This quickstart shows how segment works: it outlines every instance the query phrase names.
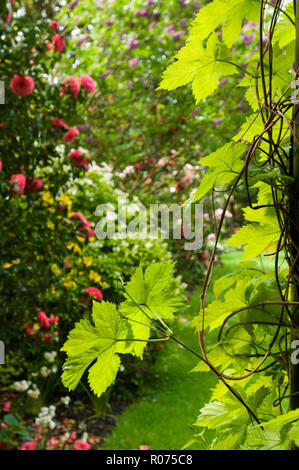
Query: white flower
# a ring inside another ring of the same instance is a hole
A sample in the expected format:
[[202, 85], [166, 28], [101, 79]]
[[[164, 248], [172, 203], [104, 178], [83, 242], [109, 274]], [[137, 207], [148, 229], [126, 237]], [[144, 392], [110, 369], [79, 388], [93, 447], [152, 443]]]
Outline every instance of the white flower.
[[45, 427], [49, 427], [52, 431], [56, 426], [56, 424], [53, 420], [54, 415], [55, 416], [56, 407], [52, 405], [49, 407], [42, 407], [38, 416], [35, 420], [35, 424], [39, 426]]
[[57, 355], [57, 352], [55, 351], [51, 351], [53, 352], [45, 352], [44, 355], [45, 359], [49, 362], [51, 363], [54, 362]]
[[70, 402], [70, 400], [71, 400], [69, 396], [66, 396], [61, 398], [61, 402], [66, 406], [68, 406]]
[[40, 391], [35, 384], [34, 384], [33, 388], [27, 391], [27, 395], [31, 398], [37, 399], [39, 397], [40, 393]]
[[47, 368], [46, 366], [42, 366], [40, 370], [40, 374], [42, 377], [46, 377], [51, 374], [51, 369]]
[[14, 382], [14, 387], [16, 391], [20, 391], [21, 392], [25, 391], [30, 387], [31, 383], [31, 381], [21, 380], [23, 381], [18, 381]]

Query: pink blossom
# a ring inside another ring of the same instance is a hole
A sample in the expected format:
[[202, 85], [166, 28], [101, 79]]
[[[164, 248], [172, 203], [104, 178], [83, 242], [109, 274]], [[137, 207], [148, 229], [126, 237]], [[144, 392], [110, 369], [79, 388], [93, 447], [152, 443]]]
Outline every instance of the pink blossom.
[[89, 34], [87, 33], [83, 35], [76, 41], [76, 46], [78, 47], [89, 39]]
[[94, 287], [90, 287], [83, 290], [92, 297], [98, 300], [103, 300], [103, 295], [101, 291], [98, 288]]
[[26, 96], [32, 93], [33, 90], [35, 85], [33, 78], [31, 76], [27, 77], [22, 76], [24, 75], [15, 74], [12, 78], [10, 82], [10, 87], [14, 94], [21, 96]]
[[87, 237], [90, 238], [94, 237], [95, 235], [95, 230], [91, 228], [90, 228], [87, 233]]
[[141, 60], [138, 58], [133, 58], [128, 61], [130, 68], [134, 68], [138, 63]]
[[54, 46], [55, 51], [60, 52], [62, 52], [64, 50], [66, 43], [64, 39], [58, 34], [57, 34], [53, 36], [52, 39]]
[[4, 22], [7, 24], [9, 24], [12, 18], [12, 11], [9, 11], [7, 16]]
[[4, 413], [8, 413], [10, 410], [11, 405], [11, 401], [7, 400], [3, 402], [2, 405], [2, 410]]
[[139, 450], [149, 450], [149, 447], [146, 445], [140, 445], [139, 448]]
[[46, 446], [49, 447], [53, 448], [57, 447], [57, 446], [59, 442], [57, 438], [56, 437], [52, 437], [47, 441]]
[[51, 336], [49, 333], [46, 333], [43, 339], [44, 342], [50, 342], [52, 337]]
[[39, 311], [37, 316], [41, 323], [44, 328], [48, 329], [50, 327], [50, 323], [49, 319], [45, 313], [41, 311]]
[[134, 49], [135, 48], [139, 45], [140, 41], [136, 39], [133, 39], [133, 38], [129, 40], [127, 44], [130, 49]]
[[115, 23], [113, 21], [109, 20], [103, 20], [103, 23], [108, 26], [111, 26]]
[[89, 443], [85, 442], [84, 442], [81, 440], [76, 440], [74, 444], [74, 450], [90, 450], [91, 447]]
[[88, 93], [89, 92], [94, 92], [96, 89], [96, 84], [94, 80], [89, 76], [87, 75], [83, 75], [80, 80], [82, 85], [83, 86], [84, 86]]
[[56, 117], [52, 119], [52, 124], [57, 127], [62, 128], [68, 129], [69, 126], [63, 121], [60, 119]]
[[40, 178], [34, 177], [33, 178], [29, 178], [26, 183], [26, 188], [25, 188], [28, 193], [34, 193], [38, 191], [42, 188], [43, 184], [42, 180]]
[[13, 191], [15, 194], [19, 195], [23, 193], [26, 185], [26, 178], [22, 173], [20, 174], [13, 174], [11, 177], [10, 183]]
[[73, 97], [76, 97], [80, 90], [80, 84], [76, 78], [74, 77], [69, 77], [68, 79], [64, 81], [64, 87], [62, 87], [61, 91], [61, 95], [63, 95], [70, 92]]
[[58, 28], [58, 22], [55, 20], [51, 20], [50, 24], [50, 28], [54, 30], [57, 30]]
[[215, 126], [219, 125], [222, 121], [222, 118], [215, 118], [213, 122]]
[[53, 46], [49, 40], [46, 40], [45, 42], [47, 50], [52, 50], [53, 48]]
[[243, 44], [247, 45], [250, 44], [250, 43], [254, 37], [254, 34], [253, 33], [249, 35], [244, 35], [242, 40]]
[[36, 450], [37, 446], [37, 441], [30, 441], [23, 443], [19, 448], [19, 450]]
[[68, 132], [64, 135], [63, 140], [65, 142], [72, 142], [78, 137], [80, 133], [78, 129], [75, 127], [71, 127]]
[[27, 333], [30, 335], [32, 334], [33, 329], [33, 325], [28, 325], [26, 328]]
[[84, 228], [88, 228], [91, 227], [91, 223], [88, 222], [84, 216], [84, 215], [78, 212], [74, 212], [72, 215], [73, 218], [76, 218], [80, 220], [82, 224], [82, 225]]
[[57, 316], [51, 315], [49, 318], [49, 322], [50, 324], [52, 323], [56, 323], [56, 325], [59, 321], [59, 316]]

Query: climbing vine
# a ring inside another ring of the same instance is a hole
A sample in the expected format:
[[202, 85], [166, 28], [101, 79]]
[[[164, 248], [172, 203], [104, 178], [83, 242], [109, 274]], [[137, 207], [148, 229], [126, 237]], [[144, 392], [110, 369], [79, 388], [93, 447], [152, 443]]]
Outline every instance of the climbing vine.
[[[128, 353], [141, 358], [147, 341], [175, 341], [200, 359], [193, 372], [212, 372], [220, 379], [209, 402], [202, 408], [196, 422], [199, 432], [195, 439], [202, 443], [206, 429], [215, 430], [210, 449], [288, 449], [299, 445], [299, 376], [296, 353], [299, 324], [299, 292], [298, 287], [299, 265], [299, 209], [298, 205], [299, 153], [298, 100], [296, 90], [299, 62], [298, 32], [299, 2], [252, 0], [215, 0], [199, 10], [191, 26], [186, 44], [182, 47], [164, 73], [159, 89], [170, 91], [185, 85], [190, 86], [197, 103], [212, 95], [221, 79], [235, 74], [251, 109], [239, 132], [223, 146], [199, 160], [206, 170], [199, 188], [185, 199], [187, 204], [194, 204], [208, 195], [213, 202], [219, 192], [227, 194], [220, 220], [214, 219], [216, 239], [202, 288], [200, 313], [192, 320], [199, 339], [198, 351], [191, 349], [175, 335], [168, 323], [176, 312], [183, 308], [183, 303], [168, 290], [173, 266], [161, 263], [151, 265], [144, 271], [141, 265], [128, 283], [123, 283], [124, 300], [118, 308], [109, 302], [94, 303], [93, 324], [85, 318], [76, 324], [63, 348], [69, 354], [64, 366], [63, 382], [70, 390], [75, 388], [85, 370], [89, 367], [89, 380], [92, 390], [99, 396], [114, 381], [120, 364], [120, 355]], [[246, 195], [247, 206], [243, 208], [244, 225], [227, 240], [232, 247], [244, 247], [240, 269], [213, 282], [213, 268], [227, 209], [237, 189]], [[244, 24], [254, 25], [256, 33], [256, 50], [236, 61], [234, 45]], [[266, 257], [273, 260], [273, 270], [265, 270], [263, 261]], [[207, 305], [207, 292], [212, 288], [215, 299]]]

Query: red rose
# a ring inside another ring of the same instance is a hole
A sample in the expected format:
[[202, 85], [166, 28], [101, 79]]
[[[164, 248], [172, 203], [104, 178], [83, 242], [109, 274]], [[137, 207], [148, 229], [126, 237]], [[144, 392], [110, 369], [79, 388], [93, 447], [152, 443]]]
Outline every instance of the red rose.
[[11, 177], [10, 183], [13, 191], [14, 193], [19, 195], [24, 192], [24, 191], [26, 184], [26, 178], [22, 173], [20, 174], [13, 174]]
[[74, 212], [72, 216], [74, 218], [76, 218], [80, 220], [84, 228], [89, 228], [91, 225], [91, 223], [87, 221], [83, 214], [82, 214], [78, 212]]
[[68, 79], [64, 81], [64, 85], [65, 85], [61, 90], [61, 95], [65, 95], [63, 94], [70, 92], [74, 98], [75, 97], [76, 97], [80, 90], [80, 84], [76, 78], [74, 77], [69, 77]]
[[50, 321], [46, 314], [44, 312], [40, 311], [38, 313], [38, 318], [40, 321], [43, 327], [47, 329], [50, 327]]
[[33, 79], [31, 76], [27, 77], [25, 77], [21, 75], [15, 74], [11, 80], [10, 83], [10, 87], [14, 94], [21, 96], [26, 96], [32, 93], [35, 84]]
[[65, 142], [72, 142], [78, 137], [80, 133], [78, 129], [75, 127], [71, 127], [68, 132], [64, 135], [63, 140]]
[[29, 179], [28, 179], [26, 183], [26, 191], [29, 193], [34, 193], [38, 191], [43, 185], [43, 184], [42, 180], [36, 177], [34, 177]]
[[84, 288], [84, 292], [88, 294], [93, 298], [97, 300], [103, 300], [103, 296], [102, 293], [98, 288], [94, 287], [90, 287], [85, 289]]
[[55, 51], [60, 52], [62, 52], [64, 49], [66, 44], [64, 39], [58, 34], [57, 34], [52, 37], [52, 38], [55, 50]]
[[87, 75], [83, 75], [80, 80], [82, 85], [84, 86], [88, 93], [89, 92], [94, 92], [96, 89], [96, 84], [94, 80], [89, 76]]
[[55, 20], [51, 20], [50, 24], [50, 28], [54, 30], [57, 30], [58, 26], [58, 22]]
[[53, 46], [49, 40], [46, 40], [45, 42], [47, 50], [52, 50], [53, 48]]
[[68, 129], [68, 125], [65, 122], [58, 118], [53, 118], [52, 120], [52, 124], [57, 127], [62, 128]]

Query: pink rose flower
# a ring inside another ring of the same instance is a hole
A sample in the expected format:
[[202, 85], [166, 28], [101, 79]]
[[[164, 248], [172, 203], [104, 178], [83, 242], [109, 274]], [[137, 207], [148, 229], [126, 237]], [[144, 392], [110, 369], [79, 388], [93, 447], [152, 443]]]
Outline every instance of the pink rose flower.
[[19, 195], [23, 193], [25, 189], [26, 183], [26, 178], [22, 173], [20, 174], [13, 174], [11, 177], [10, 183], [13, 191], [14, 193]]
[[49, 40], [46, 40], [45, 42], [47, 50], [52, 50], [53, 48], [53, 46]]
[[64, 39], [58, 34], [57, 34], [53, 36], [52, 39], [54, 46], [55, 51], [60, 52], [62, 52], [64, 50], [66, 43]]
[[93, 298], [97, 300], [102, 301], [103, 299], [103, 295], [101, 291], [97, 288], [95, 287], [91, 287], [84, 289], [84, 292], [88, 294]]
[[41, 311], [39, 311], [37, 316], [41, 323], [44, 328], [48, 329], [50, 327], [50, 323], [49, 319], [45, 313]]
[[72, 215], [73, 218], [76, 218], [80, 220], [83, 227], [85, 228], [89, 228], [91, 225], [92, 224], [88, 222], [84, 216], [84, 215], [78, 212], [74, 212]]
[[42, 188], [43, 184], [42, 180], [40, 178], [34, 177], [33, 178], [29, 178], [26, 183], [26, 188], [25, 188], [28, 193], [34, 193], [38, 191]]
[[76, 440], [74, 444], [74, 450], [90, 450], [91, 447], [89, 443], [85, 442], [84, 442], [81, 440]]
[[78, 137], [80, 133], [78, 129], [75, 127], [71, 127], [68, 132], [64, 135], [63, 140], [65, 142], [72, 142]]
[[68, 129], [68, 125], [63, 121], [60, 119], [55, 117], [55, 118], [52, 119], [52, 122], [53, 126], [57, 126], [56, 127]]
[[64, 85], [65, 85], [61, 90], [61, 94], [63, 95], [70, 92], [74, 98], [75, 97], [76, 97], [80, 90], [80, 84], [77, 79], [73, 77], [69, 77], [68, 79], [64, 81]]
[[83, 75], [80, 80], [82, 85], [83, 86], [84, 86], [88, 93], [89, 92], [94, 92], [96, 89], [96, 84], [94, 80], [89, 76], [87, 75]]
[[37, 446], [37, 441], [30, 441], [23, 443], [19, 448], [19, 450], [36, 450]]
[[13, 93], [20, 96], [26, 96], [32, 93], [33, 90], [35, 85], [33, 78], [31, 76], [27, 77], [17, 74], [15, 74], [12, 78], [10, 82], [10, 87]]
[[51, 20], [50, 24], [50, 28], [56, 31], [58, 28], [58, 22], [55, 20]]

